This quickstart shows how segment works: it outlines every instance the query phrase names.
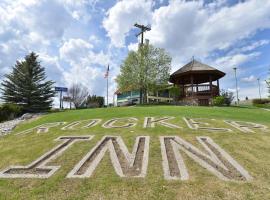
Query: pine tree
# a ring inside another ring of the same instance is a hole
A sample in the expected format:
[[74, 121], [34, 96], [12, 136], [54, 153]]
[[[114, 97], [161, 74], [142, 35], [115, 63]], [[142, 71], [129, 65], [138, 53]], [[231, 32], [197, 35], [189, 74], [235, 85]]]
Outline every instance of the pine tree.
[[17, 61], [10, 74], [5, 75], [5, 79], [2, 84], [2, 99], [7, 103], [12, 103], [17, 104], [22, 106], [25, 112], [40, 112], [48, 110], [51, 108], [53, 102], [52, 97], [54, 97], [55, 93], [52, 86], [53, 86], [54, 82], [50, 81], [46, 81], [46, 77], [45, 68], [41, 66], [39, 61], [37, 59], [38, 55], [33, 52], [25, 57], [25, 60], [21, 61]]

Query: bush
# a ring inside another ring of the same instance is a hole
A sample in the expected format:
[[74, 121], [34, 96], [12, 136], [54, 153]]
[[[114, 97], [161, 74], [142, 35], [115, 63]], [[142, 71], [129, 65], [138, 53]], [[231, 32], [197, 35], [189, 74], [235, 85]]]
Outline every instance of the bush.
[[8, 120], [11, 120], [22, 115], [23, 112], [22, 107], [15, 104], [5, 104], [0, 107], [0, 122]]
[[270, 99], [253, 99], [252, 102], [253, 105], [262, 104], [269, 104], [270, 103]]
[[89, 108], [96, 108], [103, 107], [104, 105], [104, 97], [100, 96], [92, 95], [93, 96], [89, 95], [86, 99], [84, 103], [83, 102], [82, 107]]
[[230, 106], [234, 98], [233, 93], [231, 92], [227, 92], [229, 91], [222, 90], [221, 92], [221, 96], [224, 97], [224, 103], [226, 106]]
[[213, 102], [214, 106], [223, 106], [225, 104], [225, 100], [224, 96], [216, 96], [218, 97], [214, 97]]

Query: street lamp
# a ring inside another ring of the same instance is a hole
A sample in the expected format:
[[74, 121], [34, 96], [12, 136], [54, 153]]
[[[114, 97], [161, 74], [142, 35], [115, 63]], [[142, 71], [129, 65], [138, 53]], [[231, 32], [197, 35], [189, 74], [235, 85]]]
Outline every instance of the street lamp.
[[269, 88], [270, 86], [270, 81], [269, 83], [266, 79], [265, 81], [268, 86]]
[[232, 68], [234, 69], [235, 77], [236, 90], [237, 98], [237, 105], [239, 105], [239, 101], [238, 92], [238, 86], [236, 72], [237, 68], [236, 67]]
[[260, 101], [261, 99], [261, 95], [260, 82], [260, 78], [257, 78], [259, 90]]

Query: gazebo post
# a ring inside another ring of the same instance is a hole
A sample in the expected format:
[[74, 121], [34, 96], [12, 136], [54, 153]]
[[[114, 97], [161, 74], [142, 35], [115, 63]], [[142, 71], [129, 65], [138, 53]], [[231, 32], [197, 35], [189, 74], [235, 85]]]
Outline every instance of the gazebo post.
[[191, 94], [193, 100], [193, 75], [190, 76], [191, 80]]
[[182, 87], [182, 97], [186, 97], [185, 90], [185, 86], [183, 82]]
[[181, 96], [180, 94], [181, 98], [184, 98], [186, 96], [185, 93], [185, 85], [183, 84], [181, 84]]
[[212, 80], [212, 76], [210, 74], [209, 79], [210, 87], [211, 99], [213, 97], [213, 93]]
[[219, 79], [217, 79], [217, 85], [218, 93], [218, 97], [220, 95], [219, 84]]

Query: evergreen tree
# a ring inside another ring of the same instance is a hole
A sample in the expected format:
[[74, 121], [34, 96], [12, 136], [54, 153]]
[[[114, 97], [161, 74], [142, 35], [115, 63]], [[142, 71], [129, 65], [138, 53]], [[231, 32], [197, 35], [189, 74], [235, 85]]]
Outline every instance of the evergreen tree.
[[53, 102], [52, 97], [54, 97], [55, 93], [52, 86], [55, 83], [51, 81], [46, 81], [46, 77], [45, 68], [41, 66], [39, 61], [37, 59], [38, 55], [33, 52], [25, 57], [25, 60], [21, 61], [17, 61], [10, 74], [5, 75], [5, 79], [2, 84], [3, 88], [1, 88], [2, 92], [2, 99], [7, 103], [12, 103], [17, 104], [22, 106], [25, 112], [40, 112], [48, 110], [51, 108]]

